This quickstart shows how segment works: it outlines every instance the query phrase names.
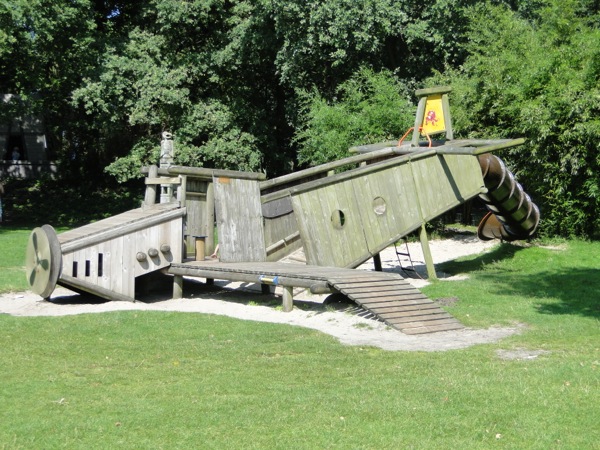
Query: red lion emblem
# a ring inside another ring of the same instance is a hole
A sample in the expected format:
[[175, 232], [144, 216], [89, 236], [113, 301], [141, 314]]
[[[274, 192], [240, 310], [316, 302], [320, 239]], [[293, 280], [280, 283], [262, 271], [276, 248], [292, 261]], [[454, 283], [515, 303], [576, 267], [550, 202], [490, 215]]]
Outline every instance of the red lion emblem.
[[434, 110], [430, 110], [429, 112], [428, 110], [425, 120], [425, 125], [429, 125], [430, 124], [433, 126], [435, 126], [439, 120], [436, 115], [435, 111]]

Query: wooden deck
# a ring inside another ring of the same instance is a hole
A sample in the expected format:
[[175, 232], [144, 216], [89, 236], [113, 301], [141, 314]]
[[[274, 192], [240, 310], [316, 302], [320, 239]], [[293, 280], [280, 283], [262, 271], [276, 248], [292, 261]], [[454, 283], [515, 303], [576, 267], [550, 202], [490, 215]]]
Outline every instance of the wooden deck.
[[462, 329], [462, 324], [402, 278], [399, 274], [297, 264], [273, 263], [223, 263], [215, 261], [192, 261], [171, 264], [169, 272], [175, 275], [200, 277], [205, 278], [279, 285], [285, 288], [303, 287], [315, 292], [329, 291], [342, 293], [387, 324], [406, 334], [417, 334]]

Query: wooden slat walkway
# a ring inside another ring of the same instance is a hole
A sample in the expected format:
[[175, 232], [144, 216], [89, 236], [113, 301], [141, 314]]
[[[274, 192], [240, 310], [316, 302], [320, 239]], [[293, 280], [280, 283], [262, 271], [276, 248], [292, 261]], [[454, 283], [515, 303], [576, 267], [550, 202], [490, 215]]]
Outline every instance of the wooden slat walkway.
[[328, 280], [332, 287], [344, 294], [365, 309], [371, 312], [387, 324], [407, 334], [419, 334], [460, 329], [464, 328], [461, 323], [398, 275], [393, 278], [378, 272], [370, 272], [370, 278], [358, 278], [350, 274], [346, 276], [333, 277]]
[[443, 331], [462, 329], [462, 324], [402, 278], [399, 274], [330, 267], [314, 266], [301, 264], [269, 263], [224, 263], [212, 261], [193, 261], [170, 265], [169, 272], [173, 274], [206, 278], [260, 283], [267, 279], [272, 283], [284, 286], [309, 288], [316, 285], [324, 285], [342, 293], [387, 324], [407, 334], [420, 334]]

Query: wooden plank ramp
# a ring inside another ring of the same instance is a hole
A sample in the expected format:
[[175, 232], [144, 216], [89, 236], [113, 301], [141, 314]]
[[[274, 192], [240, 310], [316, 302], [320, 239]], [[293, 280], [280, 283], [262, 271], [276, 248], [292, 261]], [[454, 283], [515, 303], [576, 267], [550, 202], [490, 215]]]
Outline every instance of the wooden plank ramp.
[[399, 275], [393, 277], [388, 274], [376, 272], [366, 272], [369, 276], [350, 274], [346, 276], [332, 277], [328, 281], [333, 288], [347, 296], [364, 309], [372, 313], [387, 324], [406, 334], [421, 334], [442, 331], [456, 330], [464, 328], [460, 322], [411, 285]]
[[438, 305], [411, 285], [397, 273], [367, 271], [354, 269], [317, 266], [289, 263], [256, 262], [250, 263], [223, 263], [215, 261], [192, 261], [170, 265], [169, 272], [173, 274], [225, 280], [261, 283], [267, 278], [276, 285], [309, 288], [314, 285], [325, 285], [335, 292], [340, 292], [390, 326], [406, 334], [420, 334], [461, 329], [463, 325]]

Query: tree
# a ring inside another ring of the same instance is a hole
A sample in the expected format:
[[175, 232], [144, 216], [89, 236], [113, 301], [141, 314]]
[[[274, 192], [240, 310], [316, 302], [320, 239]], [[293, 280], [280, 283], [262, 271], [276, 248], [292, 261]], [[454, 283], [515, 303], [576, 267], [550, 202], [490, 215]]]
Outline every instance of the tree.
[[527, 144], [511, 151], [505, 157], [526, 189], [542, 207], [542, 230], [551, 235], [600, 237], [600, 143], [600, 31], [597, 26], [597, 12], [586, 7], [587, 2], [571, 1], [567, 3], [551, 0], [535, 19], [525, 18], [501, 6], [484, 5], [474, 10], [469, 56], [462, 68], [450, 70], [432, 79], [430, 83], [446, 82], [454, 86], [453, 99], [455, 124], [458, 133], [469, 136], [527, 137]]
[[306, 93], [302, 117], [304, 127], [299, 129], [296, 135], [300, 148], [298, 161], [312, 165], [321, 164], [348, 156], [348, 148], [357, 144], [367, 144], [392, 139], [398, 139], [414, 122], [415, 109], [412, 104], [408, 90], [388, 71], [376, 73], [369, 69], [363, 68], [354, 76], [338, 87], [336, 101], [330, 102], [323, 98], [318, 92]]

